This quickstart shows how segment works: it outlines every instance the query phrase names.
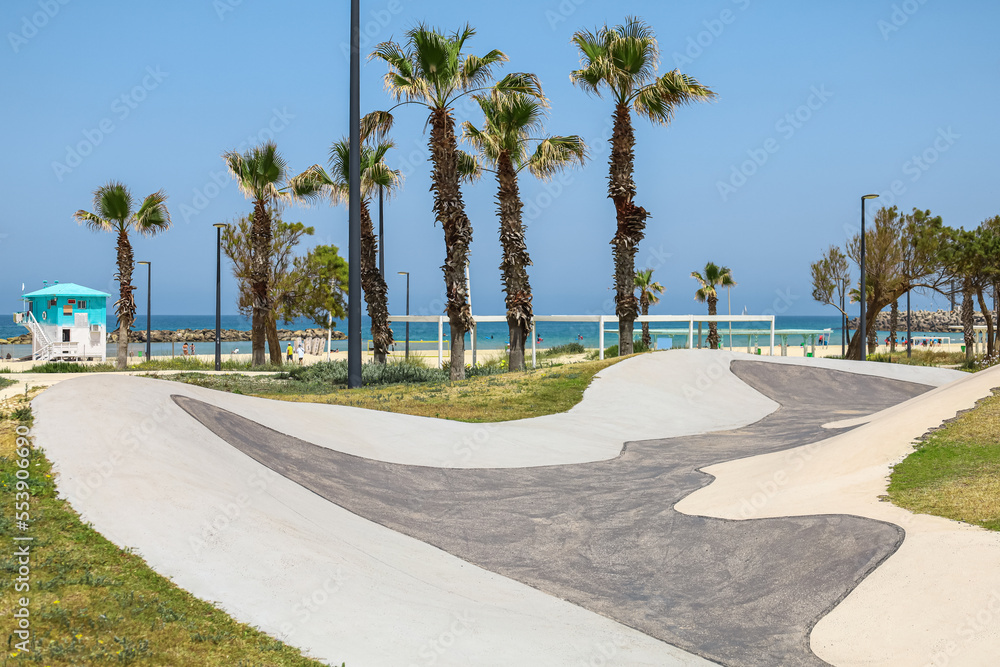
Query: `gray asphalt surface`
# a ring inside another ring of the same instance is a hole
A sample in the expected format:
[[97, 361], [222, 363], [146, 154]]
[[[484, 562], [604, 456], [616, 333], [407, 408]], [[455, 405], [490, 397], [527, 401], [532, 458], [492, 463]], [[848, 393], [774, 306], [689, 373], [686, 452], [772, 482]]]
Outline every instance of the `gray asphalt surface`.
[[711, 481], [698, 467], [812, 443], [836, 434], [822, 423], [878, 411], [929, 390], [923, 385], [802, 366], [737, 361], [732, 372], [783, 407], [754, 425], [722, 433], [629, 443], [620, 457], [606, 462], [518, 469], [442, 469], [384, 463], [340, 453], [284, 435], [226, 411], [192, 399], [175, 396], [177, 404], [227, 442], [268, 467], [351, 512], [438, 547], [468, 561], [574, 603], [721, 664], [737, 666], [824, 665], [809, 649], [808, 635], [814, 624], [901, 545], [904, 533], [898, 526], [859, 517], [840, 515], [733, 521], [683, 515], [672, 509], [677, 501]]

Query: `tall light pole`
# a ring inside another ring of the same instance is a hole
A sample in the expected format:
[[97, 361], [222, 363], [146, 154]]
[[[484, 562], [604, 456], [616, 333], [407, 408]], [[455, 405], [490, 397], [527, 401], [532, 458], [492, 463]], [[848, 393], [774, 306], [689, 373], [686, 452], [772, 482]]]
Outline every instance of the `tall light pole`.
[[860, 327], [858, 333], [860, 337], [860, 360], [867, 361], [866, 303], [867, 296], [866, 287], [866, 243], [865, 220], [865, 200], [878, 198], [878, 194], [869, 194], [862, 197], [861, 236], [861, 256], [860, 315]]
[[360, 226], [361, 199], [360, 184], [360, 0], [351, 0], [350, 105], [349, 113], [350, 131], [349, 188], [349, 255], [348, 308], [348, 388], [360, 388], [362, 384], [361, 293], [360, 264], [361, 241]]
[[379, 188], [379, 267], [380, 275], [383, 281], [385, 280], [384, 261], [384, 220], [383, 216], [384, 194], [384, 190], [382, 184]]
[[[406, 275], [406, 309], [405, 314], [409, 317], [409, 297], [410, 277], [409, 272], [398, 272], [399, 275]], [[409, 358], [409, 320], [405, 324], [405, 358]]]
[[215, 337], [215, 371], [221, 371], [221, 235], [222, 229], [229, 226], [225, 223], [217, 223], [213, 225], [217, 230], [217, 264], [216, 287], [216, 314]]
[[[147, 362], [151, 360], [151, 339], [150, 341], [151, 331], [151, 262], [147, 261], [136, 262], [139, 265], [147, 265], [147, 318], [146, 341], [146, 348], [145, 353]], [[127, 348], [127, 340], [126, 342], [126, 350]]]

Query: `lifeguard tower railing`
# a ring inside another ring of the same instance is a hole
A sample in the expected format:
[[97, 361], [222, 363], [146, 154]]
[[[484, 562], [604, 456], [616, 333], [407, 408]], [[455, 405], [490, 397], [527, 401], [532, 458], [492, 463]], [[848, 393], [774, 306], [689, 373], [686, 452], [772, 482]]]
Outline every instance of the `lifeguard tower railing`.
[[[696, 327], [701, 323], [739, 323], [760, 322], [768, 324], [770, 355], [774, 355], [775, 335], [775, 317], [771, 315], [650, 315], [637, 317], [635, 323], [640, 326], [643, 322], [654, 323], [687, 323], [687, 348], [694, 348]], [[530, 336], [532, 366], [537, 365], [536, 330], [536, 322], [589, 323], [593, 323], [598, 327], [599, 347], [599, 358], [604, 359], [606, 333], [618, 334], [607, 330], [609, 324], [617, 325], [619, 320], [618, 316], [602, 315], [548, 315], [533, 318]], [[389, 315], [389, 322], [438, 323], [438, 368], [443, 367], [444, 355], [444, 325], [449, 322], [448, 316], [393, 316]], [[475, 323], [506, 322], [506, 316], [472, 316]], [[475, 352], [477, 346], [476, 331], [471, 332], [471, 351]], [[724, 333], [720, 327], [720, 334]]]

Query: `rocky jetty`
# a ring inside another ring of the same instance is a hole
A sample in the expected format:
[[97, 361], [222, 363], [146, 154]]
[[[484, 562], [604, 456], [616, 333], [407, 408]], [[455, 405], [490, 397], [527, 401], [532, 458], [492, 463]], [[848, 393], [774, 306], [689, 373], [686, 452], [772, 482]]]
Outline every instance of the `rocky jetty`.
[[[194, 330], [190, 329], [174, 330], [155, 330], [150, 332], [150, 340], [157, 343], [214, 342], [215, 338], [215, 329]], [[326, 339], [327, 335], [327, 329], [289, 330], [280, 328], [277, 332], [279, 340], [287, 342], [299, 339], [317, 338]], [[220, 334], [223, 342], [248, 342], [252, 339], [250, 331], [239, 330], [222, 330]], [[0, 341], [6, 344], [31, 344], [31, 333], [26, 334]], [[130, 342], [146, 342], [146, 330], [131, 330], [129, 337]], [[108, 333], [108, 343], [117, 343], [118, 337], [118, 331]], [[333, 340], [343, 340], [347, 337], [340, 331], [332, 331]]]
[[[940, 310], [936, 311], [911, 311], [911, 325], [912, 331], [930, 332], [943, 332], [955, 331], [951, 327], [962, 325], [960, 311], [951, 311]], [[882, 311], [876, 317], [877, 330], [887, 331], [890, 329], [890, 311]], [[906, 331], [906, 309], [900, 309], [899, 313], [898, 330], [902, 332]], [[977, 308], [974, 314], [974, 323], [985, 327], [985, 319], [982, 314]], [[855, 328], [859, 325], [858, 318], [851, 318], [850, 323], [851, 328]]]

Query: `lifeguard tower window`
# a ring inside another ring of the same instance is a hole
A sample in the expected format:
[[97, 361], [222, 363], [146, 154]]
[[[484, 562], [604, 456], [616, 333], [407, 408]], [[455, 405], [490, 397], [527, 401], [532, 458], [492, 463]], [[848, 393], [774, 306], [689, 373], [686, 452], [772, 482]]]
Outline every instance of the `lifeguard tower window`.
[[70, 329], [63, 329], [62, 332], [62, 342], [70, 342]]
[[67, 304], [63, 306], [63, 314], [64, 316], [68, 316], [73, 314], [73, 306], [69, 304]]
[[77, 302], [77, 308], [80, 309], [86, 309], [87, 307], [87, 302], [82, 300]]

